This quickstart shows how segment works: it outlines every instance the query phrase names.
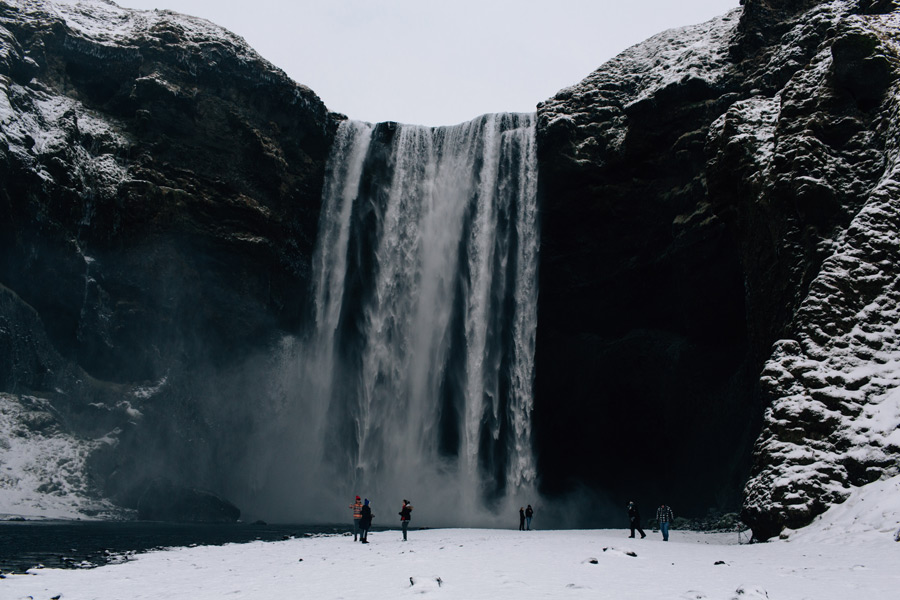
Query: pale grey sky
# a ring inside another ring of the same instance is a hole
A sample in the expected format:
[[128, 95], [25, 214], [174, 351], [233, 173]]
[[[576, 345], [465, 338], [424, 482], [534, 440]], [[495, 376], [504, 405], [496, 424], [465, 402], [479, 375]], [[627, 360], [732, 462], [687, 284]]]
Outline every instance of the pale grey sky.
[[665, 29], [702, 22], [738, 6], [739, 0], [446, 0], [255, 0], [248, 2], [225, 2], [221, 0], [116, 0], [120, 6], [143, 9], [162, 8], [205, 18], [244, 37], [251, 46], [295, 80], [312, 88], [331, 110], [347, 114], [350, 118], [374, 122], [388, 120], [427, 125], [452, 125], [492, 111], [533, 112], [537, 103], [576, 83], [620, 51]]

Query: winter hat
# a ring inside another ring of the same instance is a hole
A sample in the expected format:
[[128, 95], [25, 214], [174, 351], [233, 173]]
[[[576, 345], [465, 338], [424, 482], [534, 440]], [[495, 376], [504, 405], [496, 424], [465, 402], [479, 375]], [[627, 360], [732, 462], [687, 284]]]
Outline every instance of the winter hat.
[[358, 502], [361, 499], [360, 496], [359, 497], [358, 494], [355, 498]]
[[369, 504], [369, 500], [367, 499], [365, 499], [364, 504], [367, 505]]

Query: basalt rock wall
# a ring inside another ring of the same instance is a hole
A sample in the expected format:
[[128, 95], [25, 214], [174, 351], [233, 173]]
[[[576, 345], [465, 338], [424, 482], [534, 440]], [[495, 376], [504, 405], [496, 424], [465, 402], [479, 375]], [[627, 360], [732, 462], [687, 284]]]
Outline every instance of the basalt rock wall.
[[[742, 7], [707, 23], [662, 33], [623, 53], [537, 108], [541, 249], [533, 433], [541, 489], [552, 498], [585, 491], [589, 509], [577, 517], [579, 526], [614, 525], [597, 500], [620, 510], [629, 498], [646, 507], [665, 501], [683, 516], [737, 508], [760, 539], [804, 524], [855, 487], [896, 472], [900, 450], [900, 337], [898, 323], [900, 188], [897, 175], [899, 6], [892, 0], [745, 0]], [[199, 19], [168, 13], [131, 11], [102, 0], [73, 3], [0, 0], [0, 391], [4, 392], [0, 427], [12, 441], [37, 440], [29, 469], [57, 479], [51, 490], [108, 498], [146, 515], [167, 513], [153, 497], [179, 496], [178, 513], [201, 519], [234, 518], [212, 495], [252, 494], [253, 472], [235, 475], [250, 439], [261, 439], [259, 406], [279, 406], [278, 382], [265, 379], [280, 370], [273, 347], [307, 323], [309, 281], [326, 160], [337, 122], [311, 90], [294, 83], [231, 34]], [[59, 432], [77, 437], [56, 469], [45, 469]], [[86, 469], [90, 477], [67, 488], [66, 481]], [[115, 509], [103, 503], [90, 505], [92, 515]]]
[[686, 512], [743, 505], [743, 517], [761, 539], [806, 523], [854, 486], [896, 471], [898, 411], [888, 399], [896, 384], [889, 372], [897, 346], [891, 301], [898, 271], [893, 260], [897, 195], [894, 168], [898, 23], [895, 2], [767, 2], [746, 0], [743, 7], [709, 23], [666, 32], [632, 48], [538, 107], [538, 147], [541, 184], [542, 237], [535, 424], [542, 484], [549, 493], [583, 487], [607, 491], [618, 504], [634, 496], [646, 505], [665, 501]]
[[[203, 20], [164, 11], [132, 11], [98, 0], [82, 3], [0, 1], [0, 327], [0, 390], [45, 397], [75, 433], [95, 438], [110, 433], [108, 451], [94, 453], [98, 490], [133, 508], [145, 482], [161, 475], [216, 491], [221, 482], [210, 463], [228, 464], [227, 436], [219, 435], [226, 425], [238, 431], [252, 426], [254, 381], [235, 367], [303, 322], [326, 158], [337, 122], [316, 95], [255, 54], [241, 39]], [[161, 456], [184, 456], [169, 473], [172, 465]]]

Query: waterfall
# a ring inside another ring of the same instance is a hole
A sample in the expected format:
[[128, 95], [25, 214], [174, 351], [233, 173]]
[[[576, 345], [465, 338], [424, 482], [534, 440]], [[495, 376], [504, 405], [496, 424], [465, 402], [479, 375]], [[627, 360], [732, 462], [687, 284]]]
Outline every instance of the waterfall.
[[518, 506], [533, 501], [535, 473], [530, 425], [536, 320], [538, 244], [534, 115], [487, 115], [460, 125], [440, 128], [345, 121], [339, 127], [328, 166], [314, 267], [314, 326], [298, 353], [301, 365], [291, 393], [279, 416], [293, 441], [274, 452], [296, 457], [295, 499], [338, 508], [343, 516], [345, 501], [358, 494], [373, 500], [390, 523], [394, 514], [383, 508], [410, 497], [420, 521], [433, 525], [489, 524], [500, 511], [506, 520], [514, 520]]

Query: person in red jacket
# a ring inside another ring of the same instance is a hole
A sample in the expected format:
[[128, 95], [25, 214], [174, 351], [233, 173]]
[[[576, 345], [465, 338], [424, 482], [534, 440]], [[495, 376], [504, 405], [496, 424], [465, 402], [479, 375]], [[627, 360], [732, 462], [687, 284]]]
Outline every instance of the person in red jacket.
[[355, 502], [349, 506], [353, 512], [353, 527], [354, 541], [356, 541], [360, 533], [360, 521], [362, 517], [362, 505], [360, 496], [355, 496]]

